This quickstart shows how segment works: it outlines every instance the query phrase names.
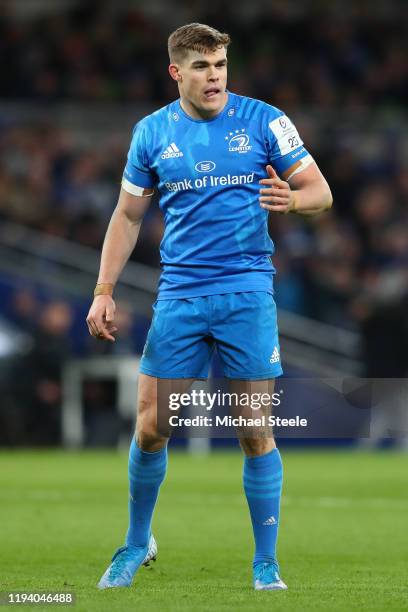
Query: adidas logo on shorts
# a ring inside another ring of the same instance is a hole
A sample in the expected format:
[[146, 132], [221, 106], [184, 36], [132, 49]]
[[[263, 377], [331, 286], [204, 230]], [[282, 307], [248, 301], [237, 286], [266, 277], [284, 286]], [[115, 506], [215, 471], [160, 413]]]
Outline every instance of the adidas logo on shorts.
[[280, 356], [278, 348], [275, 345], [273, 352], [271, 356], [270, 361], [271, 364], [276, 363], [280, 361]]
[[161, 156], [162, 159], [175, 158], [179, 157], [183, 157], [183, 153], [179, 150], [175, 143], [171, 143], [166, 149]]

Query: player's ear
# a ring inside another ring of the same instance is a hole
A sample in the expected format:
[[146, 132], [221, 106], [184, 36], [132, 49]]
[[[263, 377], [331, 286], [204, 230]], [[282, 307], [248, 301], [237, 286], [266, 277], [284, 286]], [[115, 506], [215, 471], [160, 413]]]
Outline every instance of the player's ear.
[[182, 81], [182, 77], [179, 71], [179, 66], [176, 64], [172, 64], [174, 63], [170, 64], [168, 69], [169, 71], [169, 73], [172, 78], [173, 79], [179, 82]]

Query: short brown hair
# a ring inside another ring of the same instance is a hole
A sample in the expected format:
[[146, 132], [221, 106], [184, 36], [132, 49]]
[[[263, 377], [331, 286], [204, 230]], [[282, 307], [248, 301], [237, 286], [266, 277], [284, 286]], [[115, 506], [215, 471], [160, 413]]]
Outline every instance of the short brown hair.
[[168, 50], [170, 61], [182, 61], [186, 56], [189, 50], [194, 50], [200, 53], [205, 53], [213, 51], [221, 47], [228, 47], [231, 41], [230, 36], [226, 33], [222, 33], [215, 29], [207, 25], [198, 23], [191, 23], [180, 27], [173, 32], [169, 37], [168, 42]]

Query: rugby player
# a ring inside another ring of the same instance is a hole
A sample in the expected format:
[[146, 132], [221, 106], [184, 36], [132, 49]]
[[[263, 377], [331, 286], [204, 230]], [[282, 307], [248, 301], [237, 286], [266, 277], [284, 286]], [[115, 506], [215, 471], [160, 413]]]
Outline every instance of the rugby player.
[[[170, 76], [178, 84], [179, 98], [140, 120], [135, 126], [117, 205], [110, 222], [103, 245], [99, 275], [87, 323], [92, 336], [114, 342], [115, 327], [113, 289], [137, 241], [141, 223], [155, 188], [159, 193], [165, 228], [160, 248], [162, 272], [152, 320], [140, 366], [136, 430], [129, 453], [129, 524], [125, 544], [118, 549], [98, 585], [100, 589], [130, 586], [138, 568], [156, 556], [157, 545], [150, 527], [159, 489], [166, 475], [168, 438], [157, 427], [157, 385], [171, 380], [173, 390], [208, 375], [209, 361], [216, 346], [226, 378], [251, 390], [272, 390], [275, 378], [282, 374], [275, 302], [273, 298], [273, 243], [268, 234], [268, 214], [273, 213], [313, 215], [329, 209], [333, 201], [329, 187], [290, 119], [279, 109], [263, 101], [237, 95], [227, 89], [227, 50], [231, 37], [206, 25], [194, 23], [177, 28], [169, 37]], [[272, 436], [243, 437], [239, 440], [244, 453], [243, 482], [254, 533], [253, 581], [256, 590], [287, 589], [281, 577], [276, 552], [282, 482], [282, 461]]]

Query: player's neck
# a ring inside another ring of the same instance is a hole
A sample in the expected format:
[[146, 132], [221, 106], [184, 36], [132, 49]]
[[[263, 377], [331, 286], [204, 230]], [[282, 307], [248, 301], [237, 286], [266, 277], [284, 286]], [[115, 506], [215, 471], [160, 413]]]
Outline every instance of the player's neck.
[[180, 94], [180, 103], [181, 107], [185, 113], [194, 119], [202, 120], [206, 120], [214, 118], [222, 112], [226, 105], [228, 100], [228, 93], [227, 90], [224, 94], [222, 104], [217, 109], [209, 110], [209, 111], [202, 109], [198, 108], [187, 99]]

